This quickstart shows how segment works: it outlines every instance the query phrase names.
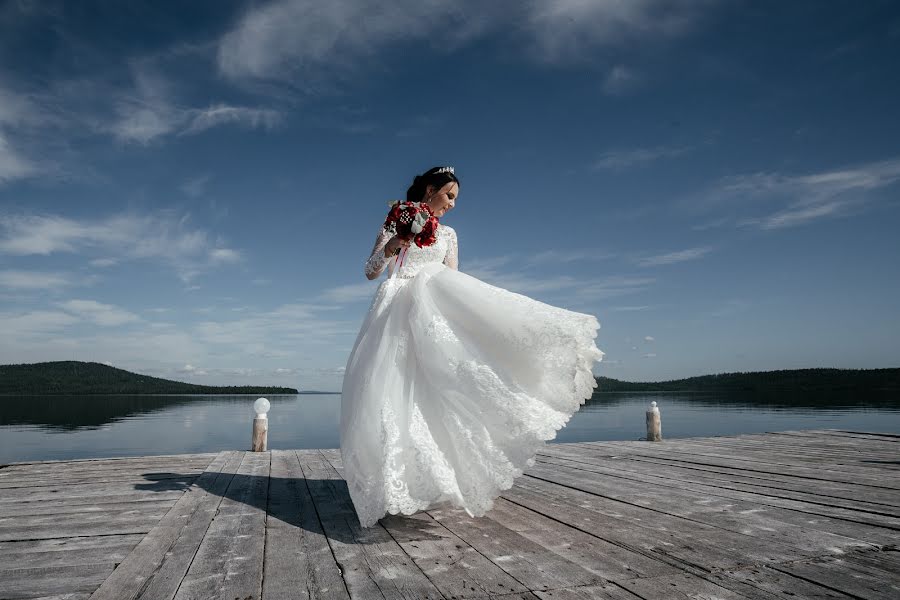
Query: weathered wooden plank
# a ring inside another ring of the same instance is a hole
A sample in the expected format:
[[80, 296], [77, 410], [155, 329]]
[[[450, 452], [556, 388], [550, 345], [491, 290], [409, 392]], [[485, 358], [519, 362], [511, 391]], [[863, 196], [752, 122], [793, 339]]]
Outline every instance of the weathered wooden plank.
[[362, 529], [352, 504], [346, 484], [318, 450], [298, 450], [297, 455], [306, 478], [309, 490], [325, 533], [329, 538], [334, 555], [342, 570], [342, 575], [352, 598], [372, 598], [418, 600], [436, 600], [445, 598], [381, 524]]
[[685, 600], [712, 599], [719, 600], [754, 600], [772, 597], [759, 590], [752, 596], [747, 596], [728, 589], [699, 576], [688, 573], [676, 574], [678, 575], [649, 578], [644, 578], [615, 582], [643, 599]]
[[136, 489], [161, 487], [170, 489], [174, 486], [180, 486], [183, 490], [191, 485], [201, 471], [186, 473], [150, 473], [144, 474], [136, 472], [115, 477], [105, 477], [101, 476], [80, 478], [53, 477], [40, 482], [11, 482], [4, 484], [0, 484], [0, 494], [19, 492], [30, 493], [63, 488], [76, 488], [80, 486], [94, 486], [106, 484], [126, 486], [131, 485]]
[[864, 598], [868, 600], [896, 600], [900, 594], [900, 584], [897, 580], [897, 574], [853, 562], [852, 555], [847, 557], [825, 557], [770, 566], [774, 569], [800, 579], [816, 583], [847, 594], [855, 598]]
[[[540, 515], [499, 498], [495, 504], [495, 508], [484, 517], [473, 519], [459, 508], [431, 509], [426, 513], [532, 591], [603, 584], [610, 571], [601, 574], [597, 568], [600, 562], [608, 562], [610, 554], [629, 564], [651, 562], [654, 573], [673, 571], [672, 567], [599, 540], [570, 527], [545, 518]], [[503, 505], [513, 520], [518, 517], [533, 534], [529, 535], [502, 520], [503, 510], [496, 505]], [[341, 476], [342, 466], [339, 453], [330, 453], [326, 456]], [[619, 566], [616, 573], [627, 573], [629, 577], [635, 577], [635, 572], [629, 568]], [[543, 521], [544, 531], [535, 526], [535, 520]]]
[[892, 515], [900, 505], [900, 492], [870, 488], [861, 489], [852, 485], [808, 480], [776, 475], [762, 476], [733, 469], [684, 464], [653, 458], [623, 454], [611, 456], [589, 448], [567, 446], [552, 453], [540, 453], [538, 459], [561, 459], [589, 465], [601, 465], [606, 468], [619, 470], [625, 473], [635, 471], [645, 472], [663, 477], [689, 477], [713, 485], [723, 485], [737, 489], [769, 490], [777, 494], [793, 494], [798, 498], [816, 501], [845, 501], [850, 506], [877, 511], [890, 510]]
[[267, 452], [261, 453], [246, 452], [242, 463], [227, 490], [216, 515], [209, 527], [174, 597], [177, 600], [187, 600], [211, 598], [259, 598], [261, 594], [265, 537], [265, 526], [271, 454]]
[[872, 510], [884, 510], [884, 507], [900, 508], [900, 493], [893, 490], [885, 490], [868, 487], [862, 488], [853, 485], [811, 480], [775, 474], [761, 475], [724, 467], [712, 467], [674, 462], [652, 457], [621, 454], [613, 456], [580, 446], [574, 447], [567, 446], [562, 450], [556, 450], [553, 454], [541, 453], [539, 457], [563, 458], [588, 464], [602, 464], [606, 467], [620, 470], [624, 472], [639, 471], [667, 477], [689, 477], [712, 484], [736, 484], [809, 496], [811, 500], [824, 498], [846, 500], [854, 507], [868, 507]]
[[824, 429], [820, 430], [800, 430], [805, 433], [820, 434], [839, 436], [846, 436], [876, 441], [884, 441], [900, 443], [900, 434], [887, 432], [863, 432], [850, 430], [836, 429]]
[[196, 467], [181, 468], [176, 465], [171, 465], [164, 469], [139, 469], [119, 470], [112, 472], [56, 474], [4, 479], [0, 481], [0, 490], [23, 488], [38, 489], [44, 487], [57, 487], [62, 484], [71, 485], [133, 481], [143, 483], [176, 479], [185, 480], [188, 484], [204, 470]]
[[796, 559], [799, 552], [779, 544], [761, 544], [753, 537], [724, 530], [702, 523], [617, 501], [532, 478], [525, 475], [514, 487], [503, 493], [503, 497], [551, 518], [574, 525], [584, 531], [608, 541], [672, 564], [683, 570], [692, 569], [705, 573], [713, 569], [740, 568], [747, 565]]
[[114, 562], [62, 567], [13, 569], [0, 571], [0, 598], [7, 600], [31, 599], [46, 596], [88, 592], [96, 588], [114, 569]]
[[872, 458], [883, 459], [896, 458], [898, 449], [896, 443], [890, 448], [877, 449], [869, 446], [865, 443], [854, 440], [849, 444], [831, 444], [821, 443], [818, 438], [801, 436], [785, 436], [774, 440], [754, 440], [723, 438], [690, 439], [689, 446], [698, 449], [698, 454], [708, 449], [736, 451], [745, 457], [768, 462], [779, 461], [800, 465], [814, 464], [823, 460], [833, 464], [832, 469], [848, 470], [853, 467], [880, 470], [880, 465], [867, 463], [865, 459]]
[[[757, 492], [762, 498], [754, 496], [749, 498], [757, 506], [744, 509], [752, 512], [738, 514], [765, 514], [775, 518], [781, 523], [791, 523], [801, 528], [826, 532], [849, 539], [871, 544], [889, 544], [897, 536], [895, 531], [878, 526], [862, 523], [857, 520], [848, 520], [839, 516], [825, 516], [821, 514], [812, 514], [806, 509], [795, 510], [796, 507], [784, 507], [765, 502], [766, 498], [779, 499], [768, 489], [762, 489]], [[730, 498], [742, 503], [749, 497], [739, 495], [744, 492], [736, 486], [729, 487], [697, 480], [694, 475], [682, 475], [670, 468], [664, 471], [665, 476], [655, 474], [651, 465], [646, 470], [638, 467], [613, 471], [616, 476], [650, 485], [673, 486], [687, 491], [696, 492], [699, 488], [686, 490], [690, 484], [711, 485], [711, 489], [702, 495], [694, 494], [699, 498], [706, 498], [711, 495], [723, 501]], [[586, 469], [594, 471], [603, 471], [603, 466], [587, 465]], [[853, 511], [852, 505], [846, 505], [845, 509]], [[746, 487], [746, 491], [752, 491], [753, 487]], [[817, 513], [824, 512], [818, 509]]]
[[767, 566], [756, 566], [738, 570], [715, 571], [702, 577], [728, 589], [732, 589], [736, 587], [738, 592], [742, 592], [750, 598], [755, 598], [764, 594], [768, 594], [772, 597], [787, 600], [795, 600], [799, 598], [814, 600], [849, 600], [853, 597], [806, 580], [797, 578], [781, 572]]
[[589, 571], [607, 580], [613, 580], [674, 574], [679, 570], [667, 562], [592, 535], [580, 529], [577, 524], [570, 524], [551, 518], [500, 496], [488, 514], [493, 520]]
[[155, 503], [168, 502], [173, 505], [184, 493], [180, 491], [147, 494], [147, 492], [141, 492], [123, 501], [121, 496], [91, 498], [83, 502], [70, 499], [60, 499], [29, 502], [0, 504], [0, 518], [23, 516], [30, 516], [80, 513], [85, 514], [126, 510], [132, 507]]
[[148, 593], [144, 598], [152, 599], [172, 598], [215, 512], [243, 457], [243, 452], [222, 452], [183, 496], [93, 594], [92, 600], [130, 600], [140, 597], [154, 585], [154, 591], [165, 587], [165, 582], [171, 583], [169, 595]]
[[119, 510], [106, 510], [87, 513], [70, 513], [39, 515], [23, 515], [16, 517], [0, 517], [0, 537], [5, 532], [11, 529], [22, 529], [26, 531], [30, 528], [37, 530], [43, 527], [64, 526], [74, 521], [81, 525], [112, 523], [122, 522], [131, 519], [135, 520], [140, 519], [161, 518], [175, 502], [170, 500], [158, 502], [132, 503]]
[[788, 472], [795, 475], [837, 481], [850, 481], [860, 484], [880, 486], [884, 483], [878, 481], [878, 475], [883, 469], [878, 465], [868, 466], [854, 458], [844, 458], [854, 464], [841, 464], [830, 461], [827, 469], [813, 459], [805, 459], [791, 452], [741, 452], [736, 448], [728, 447], [735, 442], [726, 439], [703, 439], [678, 439], [649, 444], [632, 443], [624, 446], [622, 442], [580, 443], [580, 445], [598, 447], [610, 450], [615, 449], [632, 453], [649, 453], [656, 456], [664, 456], [673, 460], [678, 459], [715, 464], [714, 461], [731, 461], [745, 469], [763, 472]]
[[[126, 541], [110, 541], [106, 535], [101, 537], [73, 538], [66, 539], [89, 540], [100, 542], [98, 546], [66, 551], [58, 549], [42, 551], [31, 550], [23, 551], [16, 551], [14, 543], [4, 543], [12, 546], [11, 550], [0, 550], [0, 571], [12, 569], [37, 568], [50, 568], [107, 563], [117, 564], [123, 561], [137, 544], [139, 540]], [[115, 538], [133, 538], [137, 536], [108, 536]]]
[[770, 548], [780, 548], [784, 553], [809, 556], [829, 552], [840, 552], [862, 546], [871, 547], [871, 543], [800, 525], [807, 517], [755, 503], [707, 493], [690, 494], [676, 486], [647, 485], [644, 481], [606, 477], [601, 480], [589, 478], [583, 473], [561, 465], [541, 468], [539, 463], [527, 473], [605, 498], [710, 526], [739, 535], [763, 539]]
[[[502, 563], [513, 557], [506, 555], [502, 561], [492, 561], [490, 557], [468, 543], [443, 524], [434, 519], [430, 511], [408, 516], [398, 515], [388, 515], [380, 521], [394, 539], [421, 569], [431, 582], [445, 597], [463, 598], [510, 594], [527, 594], [530, 590], [528, 583], [520, 580]], [[323, 457], [326, 461], [336, 453], [323, 451]], [[330, 467], [340, 476], [332, 463]], [[558, 580], [559, 586], [565, 585], [563, 581]], [[535, 587], [546, 587], [538, 582]]]
[[[144, 536], [140, 534], [128, 534], [126, 535], [91, 537], [57, 538], [38, 540], [0, 542], [0, 557], [6, 557], [18, 553], [36, 552], [40, 553], [57, 551], [65, 553], [101, 548], [107, 545], [115, 546], [120, 545], [137, 545]], [[0, 559], [0, 568], [6, 563]]]
[[349, 593], [341, 576], [341, 569], [334, 558], [315, 509], [299, 460], [293, 451], [276, 450], [272, 452], [266, 533], [265, 558], [262, 595], [263, 600], [326, 599], [350, 599]]
[[541, 600], [596, 600], [600, 599], [607, 600], [644, 600], [639, 597], [629, 592], [614, 584], [608, 583], [606, 584], [542, 591], [538, 590], [534, 592], [534, 595]]
[[150, 483], [131, 482], [87, 484], [81, 484], [69, 486], [64, 485], [57, 488], [43, 488], [39, 490], [20, 489], [6, 490], [0, 496], [0, 505], [25, 501], [39, 501], [64, 498], [71, 499], [98, 498], [107, 498], [115, 495], [122, 496], [133, 496], [137, 490], [149, 497], [159, 492], [184, 491], [190, 486], [174, 479], [162, 482]]
[[700, 454], [686, 450], [679, 450], [669, 442], [664, 441], [650, 444], [636, 444], [621, 448], [631, 454], [653, 457], [674, 462], [734, 468], [750, 473], [779, 474], [815, 480], [831, 481], [891, 490], [900, 490], [900, 485], [885, 480], [881, 476], [856, 472], [847, 472], [793, 465], [786, 462], [770, 463], [750, 460], [722, 453], [710, 453]]
[[0, 528], [0, 541], [31, 540], [85, 536], [133, 534], [146, 533], [159, 521], [161, 514], [155, 515], [141, 515], [137, 517], [130, 517], [103, 523], [81, 523], [68, 520], [53, 524], [36, 527], [11, 526]]
[[80, 474], [163, 469], [174, 466], [179, 468], [187, 466], [193, 469], [203, 470], [210, 464], [211, 458], [205, 455], [201, 457], [177, 456], [149, 459], [138, 458], [132, 459], [117, 459], [109, 461], [71, 462], [58, 463], [51, 466], [30, 464], [12, 465], [0, 469], [0, 479], [7, 479], [17, 477], [56, 475]]
[[[669, 476], [678, 477], [683, 489], [702, 492], [715, 495], [757, 502], [807, 513], [833, 517], [895, 530], [900, 529], [900, 516], [890, 507], [866, 505], [862, 500], [858, 505], [842, 506], [843, 502], [831, 501], [793, 499], [784, 494], [775, 494], [770, 490], [742, 491], [733, 486], [729, 488], [701, 483], [688, 483], [686, 478], [673, 473]], [[628, 478], [640, 478], [636, 473], [626, 473], [611, 469], [598, 462], [598, 464], [571, 465], [569, 468], [609, 475], [618, 480]], [[541, 459], [559, 465], [566, 461], [553, 460], [549, 457]], [[655, 478], [661, 479], [660, 475]]]
[[47, 465], [52, 466], [56, 465], [64, 468], [69, 465], [74, 465], [88, 463], [99, 463], [157, 459], [162, 460], [175, 458], [180, 459], [209, 458], [210, 462], [218, 455], [215, 451], [210, 453], [180, 454], [113, 457], [71, 459], [64, 459], [40, 461], [21, 461], [6, 463], [3, 464], [4, 467], [11, 468], [36, 465]]
[[[850, 504], [839, 506], [776, 495], [769, 490], [749, 491], [696, 481], [694, 477], [679, 477], [671, 472], [668, 478], [637, 470], [627, 471], [607, 468], [601, 464], [581, 463], [574, 465], [562, 459], [541, 458], [531, 473], [588, 491], [601, 491], [605, 496], [651, 507], [674, 514], [702, 520], [741, 533], [788, 539], [802, 547], [815, 548], [832, 551], [871, 544], [887, 543], [896, 537], [895, 518], [882, 512], [872, 513], [855, 508]], [[587, 473], [594, 473], [595, 482], [588, 478], [582, 486], [578, 480]], [[819, 527], [810, 521], [810, 514], [821, 519]], [[835, 518], [847, 523], [833, 524]], [[704, 515], [712, 515], [708, 520]]]

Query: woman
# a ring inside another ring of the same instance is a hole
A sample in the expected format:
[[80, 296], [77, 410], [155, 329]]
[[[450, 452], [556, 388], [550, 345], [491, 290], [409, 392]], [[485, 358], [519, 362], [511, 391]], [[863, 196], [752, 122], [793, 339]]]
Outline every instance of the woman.
[[[484, 516], [502, 490], [510, 488], [526, 466], [533, 466], [535, 452], [563, 427], [597, 385], [591, 366], [604, 355], [594, 344], [599, 324], [595, 316], [558, 308], [481, 281], [458, 270], [457, 237], [454, 228], [440, 222], [435, 243], [421, 248], [381, 229], [364, 271], [369, 280], [379, 277], [390, 264], [392, 273], [377, 289], [348, 360], [343, 381], [340, 435], [344, 473], [361, 525], [368, 528], [386, 514], [408, 514], [441, 505], [461, 507], [471, 516]], [[406, 196], [409, 202], [425, 202], [436, 217], [443, 217], [458, 201], [459, 181], [451, 167], [436, 167], [416, 177]], [[404, 248], [408, 249], [398, 270], [396, 254]]]

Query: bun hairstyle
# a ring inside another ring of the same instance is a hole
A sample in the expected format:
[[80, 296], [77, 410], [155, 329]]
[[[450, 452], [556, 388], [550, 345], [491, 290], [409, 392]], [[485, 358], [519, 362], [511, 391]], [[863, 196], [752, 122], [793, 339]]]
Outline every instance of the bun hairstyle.
[[456, 177], [452, 167], [434, 167], [423, 174], [415, 176], [414, 181], [407, 191], [406, 198], [407, 202], [421, 202], [428, 186], [433, 185], [436, 189], [440, 189], [449, 182], [456, 182], [459, 187], [460, 184], [458, 178]]

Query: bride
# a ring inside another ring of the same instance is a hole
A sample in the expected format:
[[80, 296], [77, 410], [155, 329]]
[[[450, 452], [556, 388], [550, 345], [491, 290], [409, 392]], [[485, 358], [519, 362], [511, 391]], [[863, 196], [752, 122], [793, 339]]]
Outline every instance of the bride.
[[[387, 513], [408, 515], [435, 506], [460, 507], [473, 517], [482, 516], [493, 507], [493, 500], [533, 463], [536, 452], [564, 426], [597, 386], [591, 367], [604, 356], [594, 343], [599, 325], [597, 317], [555, 307], [487, 283], [458, 270], [458, 246], [456, 230], [440, 222], [434, 244], [420, 247], [382, 228], [364, 268], [367, 278], [376, 280], [389, 266], [390, 274], [378, 287], [347, 362], [342, 388], [340, 442], [345, 478], [362, 527], [371, 527]], [[436, 167], [416, 177], [407, 192], [407, 202], [423, 202], [435, 217], [441, 218], [457, 204], [460, 185], [452, 167]]]

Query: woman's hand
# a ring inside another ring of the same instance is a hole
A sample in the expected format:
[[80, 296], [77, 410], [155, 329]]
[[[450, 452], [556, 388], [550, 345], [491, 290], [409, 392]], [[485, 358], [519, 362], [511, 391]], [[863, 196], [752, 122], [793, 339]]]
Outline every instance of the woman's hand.
[[396, 254], [398, 250], [409, 246], [412, 240], [406, 240], [396, 235], [389, 240], [385, 246], [385, 256], [389, 258]]

